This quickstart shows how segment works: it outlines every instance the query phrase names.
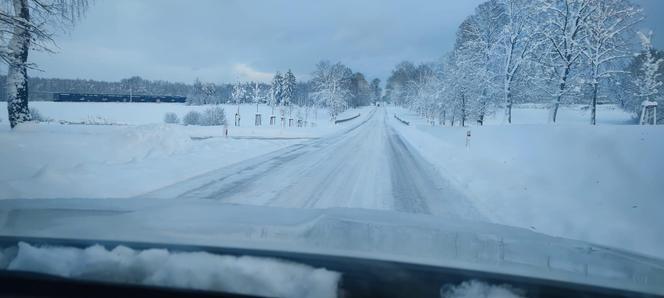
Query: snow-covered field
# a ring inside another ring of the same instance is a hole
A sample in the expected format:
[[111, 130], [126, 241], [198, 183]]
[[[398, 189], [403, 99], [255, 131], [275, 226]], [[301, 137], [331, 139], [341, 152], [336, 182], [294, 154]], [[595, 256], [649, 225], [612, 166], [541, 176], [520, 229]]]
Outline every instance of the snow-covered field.
[[[549, 104], [531, 103], [533, 104], [519, 104], [515, 105], [512, 111], [512, 119], [513, 124], [549, 124], [548, 120], [550, 111]], [[633, 118], [633, 115], [625, 111], [614, 105], [598, 105], [597, 110], [598, 124], [602, 125], [611, 124], [636, 124], [638, 119]], [[566, 125], [573, 124], [586, 125], [590, 123], [590, 111], [587, 105], [571, 105], [561, 106], [558, 116], [557, 125]], [[485, 123], [487, 125], [505, 125], [503, 110], [499, 110], [495, 113], [487, 116]]]
[[[206, 173], [235, 164], [245, 172], [237, 178], [261, 195], [246, 197], [246, 190], [226, 194], [225, 201], [237, 203], [267, 200], [268, 205], [298, 207], [303, 202], [312, 205], [307, 208], [352, 207], [414, 211], [423, 210], [435, 215], [451, 208], [432, 201], [437, 194], [426, 187], [442, 187], [450, 200], [467, 198], [483, 219], [547, 234], [593, 242], [664, 258], [664, 235], [661, 231], [664, 186], [661, 182], [664, 144], [664, 128], [617, 124], [632, 123], [631, 115], [611, 106], [601, 106], [597, 126], [588, 126], [588, 111], [578, 105], [561, 109], [559, 124], [547, 124], [547, 110], [537, 105], [521, 105], [514, 109], [514, 125], [502, 125], [502, 114], [492, 115], [484, 127], [432, 127], [409, 111], [392, 107], [387, 110], [389, 117], [377, 116], [360, 130], [355, 130], [343, 138], [330, 138], [293, 151], [289, 156], [301, 161], [316, 160], [313, 164], [299, 166], [286, 159], [267, 159], [263, 166], [259, 156], [316, 138], [339, 134], [362, 123], [370, 114], [370, 108], [347, 112], [344, 117], [360, 113], [364, 116], [345, 124], [332, 125], [324, 111], [319, 111], [317, 126], [306, 128], [255, 127], [246, 121], [241, 128], [230, 127], [230, 138], [224, 138], [222, 128], [161, 124], [165, 112], [173, 112], [181, 116], [193, 109], [206, 109], [177, 104], [63, 103], [40, 102], [32, 104], [46, 117], [57, 122], [25, 125], [11, 132], [4, 121], [0, 133], [0, 198], [114, 198], [135, 197], [174, 185], [201, 175], [200, 181], [217, 178]], [[454, 187], [424, 183], [428, 174], [399, 142], [401, 137], [437, 170], [438, 175]], [[84, 121], [90, 117], [124, 125], [61, 125], [57, 121]], [[337, 173], [326, 187], [339, 189], [322, 194], [309, 184]], [[234, 181], [227, 180], [203, 189], [215, 198], [214, 188], [233, 189]], [[412, 122], [412, 126], [404, 126], [391, 117], [393, 112]], [[241, 115], [254, 115], [255, 105], [242, 106]], [[277, 175], [263, 175], [261, 171], [277, 164]], [[352, 167], [343, 167], [345, 154], [354, 155]], [[352, 175], [373, 172], [366, 182]], [[467, 130], [472, 132], [469, 147], [465, 146]], [[414, 171], [419, 173], [398, 173], [402, 166]], [[232, 115], [235, 106], [225, 106], [227, 115]], [[272, 200], [278, 193], [290, 195]], [[307, 198], [308, 193], [317, 194], [317, 198]], [[412, 197], [419, 192], [426, 192], [419, 198]], [[400, 137], [392, 136], [391, 126]], [[317, 148], [324, 145], [330, 153]]]
[[[432, 127], [407, 110], [393, 108], [391, 112], [411, 121], [411, 126], [396, 126], [405, 139], [436, 167], [439, 172], [467, 195], [479, 210], [493, 222], [525, 228], [551, 235], [573, 238], [663, 257], [664, 237], [661, 228], [664, 224], [662, 213], [664, 209], [664, 186], [661, 182], [664, 169], [664, 127], [613, 124], [631, 122], [631, 115], [606, 105], [598, 111], [598, 126], [587, 125], [588, 111], [574, 107], [562, 109], [559, 124], [547, 124], [547, 110], [529, 106], [514, 109], [515, 124], [502, 126], [502, 114], [492, 117], [484, 127]], [[466, 148], [466, 135], [469, 130], [472, 136]]]
[[[191, 110], [205, 110], [207, 106], [188, 106], [181, 104], [117, 103], [71, 103], [35, 102], [30, 105], [37, 108], [44, 117], [55, 122], [23, 125], [13, 131], [9, 130], [7, 121], [0, 123], [0, 198], [63, 198], [67, 197], [106, 198], [134, 196], [187, 179], [200, 174], [313, 138], [332, 133], [342, 128], [347, 124], [333, 125], [324, 110], [318, 110], [317, 127], [297, 128], [285, 128], [268, 126], [254, 127], [253, 122], [256, 105], [241, 105], [241, 113], [245, 119], [241, 127], [229, 126], [229, 138], [225, 138], [223, 127], [210, 127], [163, 124], [164, 113], [174, 112], [181, 117]], [[62, 125], [57, 121], [84, 122], [89, 120], [123, 125]], [[237, 106], [224, 105], [227, 117], [232, 116]], [[265, 115], [270, 114], [270, 109], [262, 105], [261, 112]], [[358, 111], [347, 111], [344, 116], [354, 115]], [[6, 103], [1, 103], [0, 110], [6, 110]]]

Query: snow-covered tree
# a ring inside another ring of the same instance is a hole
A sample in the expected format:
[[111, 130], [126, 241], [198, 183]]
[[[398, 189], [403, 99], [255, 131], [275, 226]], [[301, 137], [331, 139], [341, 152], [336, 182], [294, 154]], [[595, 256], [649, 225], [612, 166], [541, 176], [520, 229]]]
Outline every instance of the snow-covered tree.
[[353, 74], [350, 80], [350, 96], [349, 105], [352, 107], [364, 106], [368, 105], [372, 97], [370, 88], [369, 83], [365, 78], [363, 74], [359, 72]]
[[352, 75], [352, 71], [347, 67], [340, 63], [331, 64], [329, 61], [320, 61], [317, 65], [313, 75], [312, 83], [314, 91], [311, 96], [318, 102], [323, 104], [327, 107], [331, 117], [334, 119], [340, 113], [348, 108], [348, 100], [350, 95], [349, 86], [349, 81]]
[[290, 106], [293, 102], [295, 97], [296, 79], [294, 75], [290, 69], [283, 75], [282, 94], [282, 105], [286, 106]]
[[245, 97], [246, 93], [245, 87], [241, 82], [237, 82], [234, 86], [232, 93], [232, 97], [234, 101], [237, 106], [237, 115], [241, 114], [240, 113], [240, 104]]
[[54, 44], [51, 31], [55, 28], [63, 28], [73, 24], [83, 13], [87, 7], [87, 0], [3, 0], [0, 16], [0, 58], [8, 65], [7, 82], [7, 105], [9, 122], [12, 128], [21, 123], [30, 120], [28, 101], [28, 79], [27, 70], [30, 66], [28, 62], [28, 56], [30, 48], [41, 50], [50, 51]]
[[385, 92], [386, 92], [385, 96], [388, 102], [403, 106], [407, 104], [407, 99], [408, 95], [413, 93], [409, 89], [412, 84], [410, 82], [415, 77], [416, 71], [416, 66], [411, 62], [405, 61], [398, 64], [392, 72], [386, 83]]
[[505, 83], [501, 80], [504, 69], [501, 67], [503, 62], [505, 33], [506, 19], [505, 7], [497, 0], [490, 0], [477, 7], [475, 14], [466, 19], [460, 26], [457, 35], [457, 42], [455, 46], [456, 56], [461, 57], [468, 63], [472, 63], [473, 67], [468, 69], [481, 90], [476, 102], [477, 106], [472, 108], [476, 113], [478, 123], [482, 124], [485, 117], [497, 103], [496, 99], [500, 96], [499, 93], [503, 91], [499, 86]]
[[478, 101], [481, 95], [481, 92], [477, 85], [477, 71], [480, 60], [476, 59], [476, 55], [469, 55], [469, 53], [458, 48], [450, 58], [445, 68], [447, 73], [449, 86], [448, 91], [452, 97], [447, 105], [451, 108], [452, 126], [456, 120], [461, 126], [465, 126], [469, 119], [477, 116]]
[[276, 106], [280, 104], [282, 102], [284, 85], [284, 81], [283, 77], [280, 72], [277, 71], [274, 76], [273, 79], [271, 87], [271, 96], [270, 105], [272, 108], [272, 115], [274, 115], [274, 111]]
[[217, 91], [217, 86], [213, 83], [206, 82], [202, 82], [200, 79], [196, 78], [192, 86], [191, 91], [189, 95], [187, 100], [188, 104], [197, 105], [202, 105], [216, 103]]
[[432, 83], [435, 78], [434, 67], [432, 64], [422, 64], [417, 67], [413, 77], [407, 83], [407, 89], [408, 91], [406, 99], [410, 108], [418, 113], [427, 119], [431, 114], [431, 108], [433, 104]]
[[[636, 87], [636, 95], [631, 106], [635, 113], [640, 114], [641, 110], [641, 102], [646, 101], [651, 101], [658, 102], [658, 106], [664, 106], [664, 99], [661, 93], [662, 87], [664, 84], [661, 77], [661, 69], [664, 65], [664, 58], [659, 58], [654, 55], [654, 50], [652, 44], [652, 33], [646, 34], [639, 32], [638, 35], [641, 41], [642, 51], [641, 64], [637, 74], [634, 77], [634, 84]], [[658, 116], [658, 123], [662, 121], [663, 116]]]
[[634, 6], [628, 0], [594, 0], [592, 4], [591, 13], [585, 22], [584, 31], [585, 38], [583, 39], [582, 52], [590, 68], [589, 77], [592, 90], [590, 124], [596, 125], [596, 110], [601, 83], [609, 79], [617, 73], [622, 71], [623, 64], [617, 62], [630, 56], [631, 45], [629, 42], [634, 33], [634, 26], [643, 19], [640, 9]]
[[534, 36], [538, 33], [536, 29], [538, 25], [532, 15], [535, 9], [533, 0], [499, 0], [498, 2], [504, 12], [504, 20], [505, 24], [502, 28], [499, 44], [501, 57], [500, 69], [501, 69], [500, 75], [502, 78], [503, 96], [505, 105], [505, 117], [507, 122], [511, 124], [512, 118], [512, 107], [514, 102], [513, 95], [513, 85], [517, 76], [521, 75], [524, 66], [530, 58], [532, 53], [538, 48], [537, 40]]
[[[581, 89], [577, 84], [583, 82], [577, 77], [583, 74], [582, 53], [582, 46], [585, 35], [584, 29], [593, 9], [592, 0], [538, 0], [537, 5], [542, 15], [540, 19], [543, 26], [539, 27], [539, 38], [547, 44], [542, 50], [544, 54], [539, 59], [541, 63], [547, 67], [546, 71], [542, 77], [551, 84], [551, 88], [540, 88], [553, 98], [549, 120], [556, 123], [559, 108], [564, 97], [573, 92], [577, 92]], [[539, 84], [544, 84], [542, 80]]]
[[215, 98], [216, 96], [216, 91], [217, 89], [215, 84], [210, 82], [203, 84], [202, 87], [203, 104], [211, 104], [216, 102]]
[[254, 84], [251, 84], [250, 94], [252, 102], [256, 104], [256, 113], [259, 113], [259, 104], [265, 101], [265, 95], [264, 91], [261, 87], [260, 83], [256, 82], [252, 83]]
[[295, 90], [297, 82], [295, 76], [290, 69], [283, 75], [282, 94], [283, 99], [281, 103], [282, 106], [287, 106], [289, 109], [289, 117], [293, 116], [292, 115], [292, 107], [295, 97]]
[[380, 86], [381, 81], [377, 78], [376, 78], [371, 81], [370, 87], [371, 91], [371, 98], [373, 103], [375, 103], [381, 100], [382, 94], [382, 90]]

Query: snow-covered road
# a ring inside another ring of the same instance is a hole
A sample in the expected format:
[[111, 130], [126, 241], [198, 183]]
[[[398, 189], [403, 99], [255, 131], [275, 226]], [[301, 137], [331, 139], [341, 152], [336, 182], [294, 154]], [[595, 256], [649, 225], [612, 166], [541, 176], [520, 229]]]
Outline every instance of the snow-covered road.
[[454, 190], [434, 169], [403, 141], [401, 136], [391, 126], [400, 124], [390, 117], [385, 108], [377, 108], [370, 115], [344, 131], [331, 136], [294, 145], [254, 159], [217, 170], [139, 197], [148, 197], [190, 199], [210, 199], [230, 203], [305, 208], [346, 207], [398, 211], [477, 219], [482, 218], [469, 201], [459, 192]]

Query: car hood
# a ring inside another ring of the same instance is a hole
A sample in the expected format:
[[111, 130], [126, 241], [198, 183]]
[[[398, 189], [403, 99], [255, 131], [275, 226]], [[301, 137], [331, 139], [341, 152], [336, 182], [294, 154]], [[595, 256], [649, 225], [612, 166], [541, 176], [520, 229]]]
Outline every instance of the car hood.
[[473, 270], [583, 284], [664, 295], [664, 261], [649, 257], [584, 242], [545, 235], [530, 230], [487, 223], [424, 215], [374, 210], [337, 208], [323, 209], [297, 209], [227, 204], [207, 200], [69, 199], [47, 200], [0, 200], [0, 236], [67, 238], [127, 242], [147, 242], [295, 252], [385, 260]]

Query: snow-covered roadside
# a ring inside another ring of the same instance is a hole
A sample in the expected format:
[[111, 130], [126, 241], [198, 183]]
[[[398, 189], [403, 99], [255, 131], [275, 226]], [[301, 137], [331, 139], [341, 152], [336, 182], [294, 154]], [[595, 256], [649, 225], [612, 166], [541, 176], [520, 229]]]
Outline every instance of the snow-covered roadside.
[[[113, 112], [104, 111], [105, 106], [86, 105], [78, 107], [80, 114], [108, 113], [114, 117], [113, 121], [131, 123], [131, 112], [136, 106], [140, 110], [152, 106], [158, 112], [146, 112], [146, 123], [152, 119], [154, 124], [122, 125], [63, 125], [55, 123], [32, 123], [23, 125], [12, 131], [0, 122], [0, 199], [19, 198], [111, 198], [135, 196], [238, 162], [258, 156], [308, 139], [334, 133], [361, 120], [362, 118], [347, 123], [336, 125], [329, 122], [329, 117], [319, 114], [319, 119], [325, 120], [315, 127], [303, 128], [278, 128], [267, 126], [256, 127], [252, 124], [239, 127], [229, 127], [230, 137], [224, 138], [223, 127], [210, 127], [161, 124], [163, 115], [159, 109], [175, 106], [170, 104], [129, 104], [115, 103]], [[76, 106], [59, 103], [48, 103], [63, 113], [74, 113], [67, 110]], [[59, 120], [74, 121], [78, 118], [60, 118]], [[248, 104], [242, 109], [251, 109]], [[347, 111], [352, 114], [359, 111]], [[47, 117], [53, 116], [42, 112]]]
[[5, 129], [0, 132], [0, 163], [4, 164], [0, 172], [0, 198], [55, 198], [74, 197], [105, 198], [133, 196], [189, 178], [223, 166], [288, 146], [298, 140], [268, 140], [215, 138], [197, 141], [192, 140], [187, 127], [161, 124], [134, 126], [100, 126], [41, 124], [29, 124], [12, 131]]
[[[587, 241], [663, 257], [664, 235], [661, 231], [664, 187], [661, 181], [664, 162], [664, 127], [649, 127], [614, 125], [522, 125], [473, 127], [467, 128], [432, 127], [424, 125], [410, 112], [400, 109], [390, 110], [416, 123], [412, 126], [406, 126], [393, 119], [392, 126], [448, 179], [469, 197], [480, 211], [494, 222], [531, 229], [548, 234]], [[471, 131], [470, 146], [466, 148], [466, 132]]]

